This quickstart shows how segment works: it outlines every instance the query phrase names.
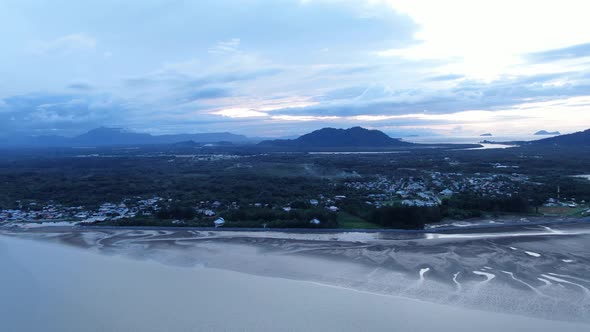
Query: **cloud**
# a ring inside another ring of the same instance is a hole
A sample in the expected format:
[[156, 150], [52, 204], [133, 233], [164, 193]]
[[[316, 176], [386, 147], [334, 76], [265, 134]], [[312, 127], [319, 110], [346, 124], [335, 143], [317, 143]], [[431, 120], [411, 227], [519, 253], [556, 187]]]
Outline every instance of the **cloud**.
[[219, 115], [224, 117], [235, 118], [240, 118], [261, 117], [265, 117], [269, 115], [267, 113], [253, 110], [244, 108], [230, 108], [212, 112], [210, 114]]
[[445, 74], [443, 75], [439, 75], [430, 77], [429, 80], [432, 81], [450, 81], [464, 78], [464, 75], [452, 74]]
[[130, 87], [144, 88], [150, 86], [155, 86], [159, 85], [166, 86], [185, 86], [200, 87], [212, 84], [234, 83], [234, 82], [254, 80], [260, 78], [276, 75], [284, 71], [280, 68], [257, 68], [257, 69], [237, 71], [224, 71], [195, 76], [191, 74], [186, 74], [182, 71], [172, 70], [169, 69], [141, 76], [131, 77], [124, 79], [125, 84]]
[[343, 65], [339, 65], [324, 65], [316, 66], [317, 70], [317, 74], [322, 75], [338, 75], [336, 76], [345, 75], [350, 75], [368, 73], [379, 70], [383, 65], [367, 65], [347, 64]]
[[580, 58], [585, 57], [590, 57], [590, 43], [581, 44], [562, 48], [539, 52], [531, 53], [527, 55], [527, 60], [534, 62], [550, 62], [560, 60], [564, 60]]
[[125, 117], [129, 115], [124, 102], [111, 96], [102, 95], [37, 94], [12, 96], [5, 99], [6, 111], [0, 113], [0, 131], [6, 134], [13, 133], [24, 133], [45, 134], [57, 131], [64, 133], [72, 132], [76, 133], [103, 125], [111, 125], [123, 122]]
[[96, 48], [97, 43], [96, 39], [83, 33], [76, 33], [59, 37], [51, 40], [34, 42], [31, 47], [31, 51], [35, 54], [40, 55], [56, 54], [63, 55], [69, 54], [76, 51], [92, 50]]
[[217, 87], [208, 87], [194, 90], [190, 90], [183, 94], [182, 99], [186, 101], [191, 101], [207, 99], [211, 99], [227, 97], [232, 95], [231, 90], [229, 89]]
[[[500, 0], [488, 3], [470, 1], [340, 0], [249, 0], [238, 6], [233, 0], [215, 1], [143, 2], [132, 8], [120, 7], [115, 10], [109, 2], [40, 4], [37, 11], [23, 11], [16, 5], [3, 7], [0, 31], [12, 31], [3, 38], [5, 46], [0, 72], [12, 82], [2, 90], [0, 112], [0, 129], [66, 132], [83, 131], [92, 126], [115, 123], [138, 130], [165, 131], [232, 131], [248, 134], [272, 133], [281, 136], [329, 125], [336, 126], [365, 125], [393, 130], [414, 127], [451, 133], [453, 128], [461, 127], [465, 132], [495, 123], [516, 131], [515, 123], [536, 124], [534, 117], [573, 128], [579, 125], [566, 118], [558, 118], [535, 104], [590, 96], [590, 27], [587, 23], [586, 1], [567, 0], [557, 3], [528, 0], [516, 1]], [[543, 104], [557, 114], [577, 114], [586, 106], [567, 102], [561, 104], [563, 112], [548, 104]], [[139, 18], [151, 24], [139, 26], [134, 23]], [[487, 122], [476, 121], [479, 116]]]
[[0, 113], [4, 111], [8, 111], [7, 103], [2, 99], [0, 99]]
[[336, 120], [341, 119], [341, 117], [337, 116], [311, 116], [291, 115], [275, 115], [277, 116], [273, 116], [270, 118], [274, 120], [285, 121], [295, 121], [299, 122], [303, 121], [304, 122], [315, 121]]
[[211, 47], [208, 51], [209, 53], [218, 55], [231, 54], [237, 52], [238, 52], [239, 47], [241, 42], [239, 38], [233, 38], [231, 39], [226, 41], [222, 41], [218, 42], [215, 46]]
[[453, 66], [460, 73], [474, 78], [490, 80], [499, 77], [512, 67], [522, 64], [522, 56], [534, 52], [590, 42], [590, 28], [585, 14], [588, 3], [584, 0], [564, 0], [559, 2], [528, 0], [515, 1], [501, 0], [490, 2], [463, 0], [440, 1], [436, 0], [415, 1], [393, 0], [384, 0], [380, 3], [388, 3], [394, 10], [409, 15], [420, 27], [413, 37], [420, 43], [410, 47], [393, 47], [374, 53], [383, 57], [401, 57], [409, 59], [446, 59], [450, 62], [455, 62]]
[[92, 89], [92, 87], [90, 84], [82, 82], [78, 82], [70, 84], [67, 86], [69, 89], [76, 90], [87, 91]]

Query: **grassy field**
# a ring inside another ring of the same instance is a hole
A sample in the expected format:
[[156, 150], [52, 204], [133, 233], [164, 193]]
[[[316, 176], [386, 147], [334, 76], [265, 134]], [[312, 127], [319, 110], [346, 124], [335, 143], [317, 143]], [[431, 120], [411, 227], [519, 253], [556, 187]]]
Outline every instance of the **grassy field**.
[[558, 206], [559, 207], [540, 207], [539, 209], [539, 213], [546, 215], [571, 216], [581, 216], [590, 208], [587, 206], [580, 206], [575, 208]]
[[338, 219], [339, 227], [345, 229], [374, 229], [383, 228], [378, 225], [368, 222], [362, 219], [345, 212], [338, 212]]

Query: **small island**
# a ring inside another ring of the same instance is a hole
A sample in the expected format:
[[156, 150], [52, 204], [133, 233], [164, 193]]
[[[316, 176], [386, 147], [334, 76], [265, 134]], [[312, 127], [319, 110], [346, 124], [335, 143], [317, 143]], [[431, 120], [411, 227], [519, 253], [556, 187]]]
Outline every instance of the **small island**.
[[489, 137], [494, 136], [490, 133], [484, 133], [486, 134], [481, 134], [480, 137]]
[[534, 135], [541, 136], [559, 135], [561, 135], [562, 134], [558, 131], [548, 132], [550, 131], [545, 130], [541, 130], [536, 132], [535, 131]]

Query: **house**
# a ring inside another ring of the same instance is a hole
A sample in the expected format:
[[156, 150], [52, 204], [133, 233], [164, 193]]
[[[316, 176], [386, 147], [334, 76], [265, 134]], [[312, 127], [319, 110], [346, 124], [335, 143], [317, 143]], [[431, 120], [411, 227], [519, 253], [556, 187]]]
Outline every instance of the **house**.
[[215, 216], [216, 213], [213, 210], [207, 209], [203, 211], [203, 214], [207, 216]]
[[315, 218], [311, 219], [309, 223], [315, 225], [319, 225], [321, 223], [319, 219]]
[[214, 225], [216, 228], [219, 227], [223, 226], [225, 223], [225, 222], [224, 218], [221, 217], [219, 218], [214, 221]]
[[309, 202], [310, 204], [315, 206], [319, 204], [319, 201], [316, 199], [310, 199]]
[[451, 196], [453, 195], [453, 191], [449, 189], [445, 189], [439, 193], [442, 195], [445, 196]]
[[290, 212], [292, 208], [290, 207], [283, 207], [282, 209], [286, 212]]
[[340, 209], [338, 207], [334, 206], [331, 206], [327, 207], [328, 210], [332, 212], [336, 212]]

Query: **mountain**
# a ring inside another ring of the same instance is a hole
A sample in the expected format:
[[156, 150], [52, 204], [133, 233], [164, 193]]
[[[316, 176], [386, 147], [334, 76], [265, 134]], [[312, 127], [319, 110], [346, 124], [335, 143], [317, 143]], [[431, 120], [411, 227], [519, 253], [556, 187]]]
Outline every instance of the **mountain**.
[[540, 130], [533, 134], [536, 135], [542, 136], [555, 135], [560, 135], [560, 132], [558, 131], [551, 132], [544, 130]]
[[106, 146], [120, 145], [171, 144], [191, 141], [197, 143], [215, 143], [220, 142], [243, 143], [251, 143], [252, 141], [248, 137], [225, 132], [215, 133], [185, 134], [163, 135], [153, 135], [146, 133], [138, 133], [132, 132], [119, 128], [114, 128], [100, 127], [74, 137], [52, 136], [37, 136], [14, 138], [1, 143], [0, 144], [6, 146], [54, 147]]
[[144, 144], [153, 144], [155, 140], [155, 137], [149, 134], [129, 132], [119, 128], [111, 128], [101, 127], [89, 131], [70, 140], [70, 144], [77, 145], [102, 146], [115, 145]]
[[210, 133], [188, 134], [162, 135], [158, 136], [154, 136], [157, 140], [163, 143], [172, 143], [184, 141], [193, 141], [199, 143], [216, 143], [221, 142], [242, 143], [246, 143], [255, 141], [259, 141], [242, 135], [240, 135], [227, 132], [220, 132], [218, 133]]
[[570, 134], [563, 135], [532, 141], [530, 144], [538, 146], [541, 145], [568, 146], [576, 147], [577, 146], [590, 146], [590, 129], [587, 130]]
[[486, 134], [481, 134], [480, 137], [489, 137], [494, 136], [490, 133], [484, 133]]
[[278, 140], [263, 141], [257, 145], [262, 146], [286, 147], [297, 148], [344, 148], [348, 147], [353, 148], [365, 147], [370, 148], [396, 147], [413, 145], [412, 143], [404, 142], [398, 139], [392, 138], [380, 131], [376, 130], [370, 130], [360, 127], [355, 127], [347, 129], [324, 128], [301, 136], [296, 139]]

